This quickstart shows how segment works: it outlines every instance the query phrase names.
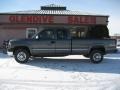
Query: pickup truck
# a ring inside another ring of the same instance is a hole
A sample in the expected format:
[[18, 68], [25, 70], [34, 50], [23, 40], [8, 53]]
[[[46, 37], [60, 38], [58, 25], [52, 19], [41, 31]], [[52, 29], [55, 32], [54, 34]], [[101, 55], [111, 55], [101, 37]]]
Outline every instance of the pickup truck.
[[103, 59], [104, 55], [108, 53], [114, 53], [117, 51], [116, 46], [116, 40], [108, 38], [85, 38], [84, 34], [85, 34], [84, 32], [74, 31], [62, 28], [55, 28], [51, 29], [45, 29], [39, 32], [31, 38], [29, 39], [18, 39], [10, 40], [8, 44], [8, 51], [13, 53], [15, 60], [19, 63], [26, 63], [29, 59], [31, 57], [45, 57], [58, 56], [75, 55], [83, 55], [88, 58], [90, 58], [90, 61], [93, 63], [100, 63]]

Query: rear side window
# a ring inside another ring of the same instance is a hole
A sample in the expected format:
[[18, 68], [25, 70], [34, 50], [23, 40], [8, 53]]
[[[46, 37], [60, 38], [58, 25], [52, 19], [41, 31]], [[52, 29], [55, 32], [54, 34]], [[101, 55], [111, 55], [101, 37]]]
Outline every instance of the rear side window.
[[109, 35], [109, 31], [107, 27], [108, 26], [102, 25], [97, 25], [99, 26], [94, 26], [90, 27], [88, 31], [88, 35], [86, 35], [90, 38], [99, 38], [97, 39], [102, 38], [110, 38]]
[[86, 38], [86, 34], [87, 32], [86, 28], [82, 27], [80, 28], [78, 28], [71, 30], [71, 35], [72, 39], [77, 39]]

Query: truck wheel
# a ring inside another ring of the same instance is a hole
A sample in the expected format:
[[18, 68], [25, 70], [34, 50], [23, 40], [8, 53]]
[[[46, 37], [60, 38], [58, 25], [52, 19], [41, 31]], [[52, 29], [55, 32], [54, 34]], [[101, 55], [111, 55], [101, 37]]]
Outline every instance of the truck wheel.
[[15, 60], [19, 63], [27, 63], [28, 59], [29, 59], [30, 55], [28, 51], [24, 49], [19, 49], [14, 52], [14, 56]]
[[102, 51], [97, 50], [93, 50], [90, 55], [90, 59], [92, 63], [98, 63], [102, 62], [103, 58], [103, 54]]

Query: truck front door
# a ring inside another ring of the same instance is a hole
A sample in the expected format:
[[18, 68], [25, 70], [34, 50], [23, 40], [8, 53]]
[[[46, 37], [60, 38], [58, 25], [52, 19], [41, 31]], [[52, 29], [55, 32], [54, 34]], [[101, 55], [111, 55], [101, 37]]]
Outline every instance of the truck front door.
[[48, 56], [55, 55], [55, 35], [54, 30], [50, 29], [46, 29], [42, 31], [36, 36], [36, 38], [32, 44], [34, 44], [32, 46], [32, 50], [33, 54], [41, 56]]

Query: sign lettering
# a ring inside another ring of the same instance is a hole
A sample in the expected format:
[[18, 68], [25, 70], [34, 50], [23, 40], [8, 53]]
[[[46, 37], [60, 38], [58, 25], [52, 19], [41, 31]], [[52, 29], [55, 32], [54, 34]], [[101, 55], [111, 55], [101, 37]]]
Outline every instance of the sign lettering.
[[[15, 24], [58, 24], [73, 25], [81, 25], [85, 24], [90, 25], [88, 24], [92, 25], [90, 24], [96, 24], [101, 20], [97, 18], [99, 18], [99, 17], [95, 16], [57, 16], [53, 15], [55, 16], [51, 15], [52, 16], [46, 15], [5, 15], [1, 17], [0, 18], [0, 23], [7, 23], [12, 24], [10, 23]], [[105, 23], [106, 18], [104, 17], [100, 17], [101, 18], [103, 18], [103, 23]], [[101, 21], [100, 23], [102, 23]]]
[[96, 24], [96, 17], [90, 16], [69, 16], [68, 19], [68, 23], [71, 24]]
[[14, 16], [9, 16], [9, 19], [10, 23], [41, 23], [42, 24], [47, 23], [51, 24], [54, 23], [54, 19], [53, 16], [30, 16], [22, 15], [24, 16], [12, 15]]

